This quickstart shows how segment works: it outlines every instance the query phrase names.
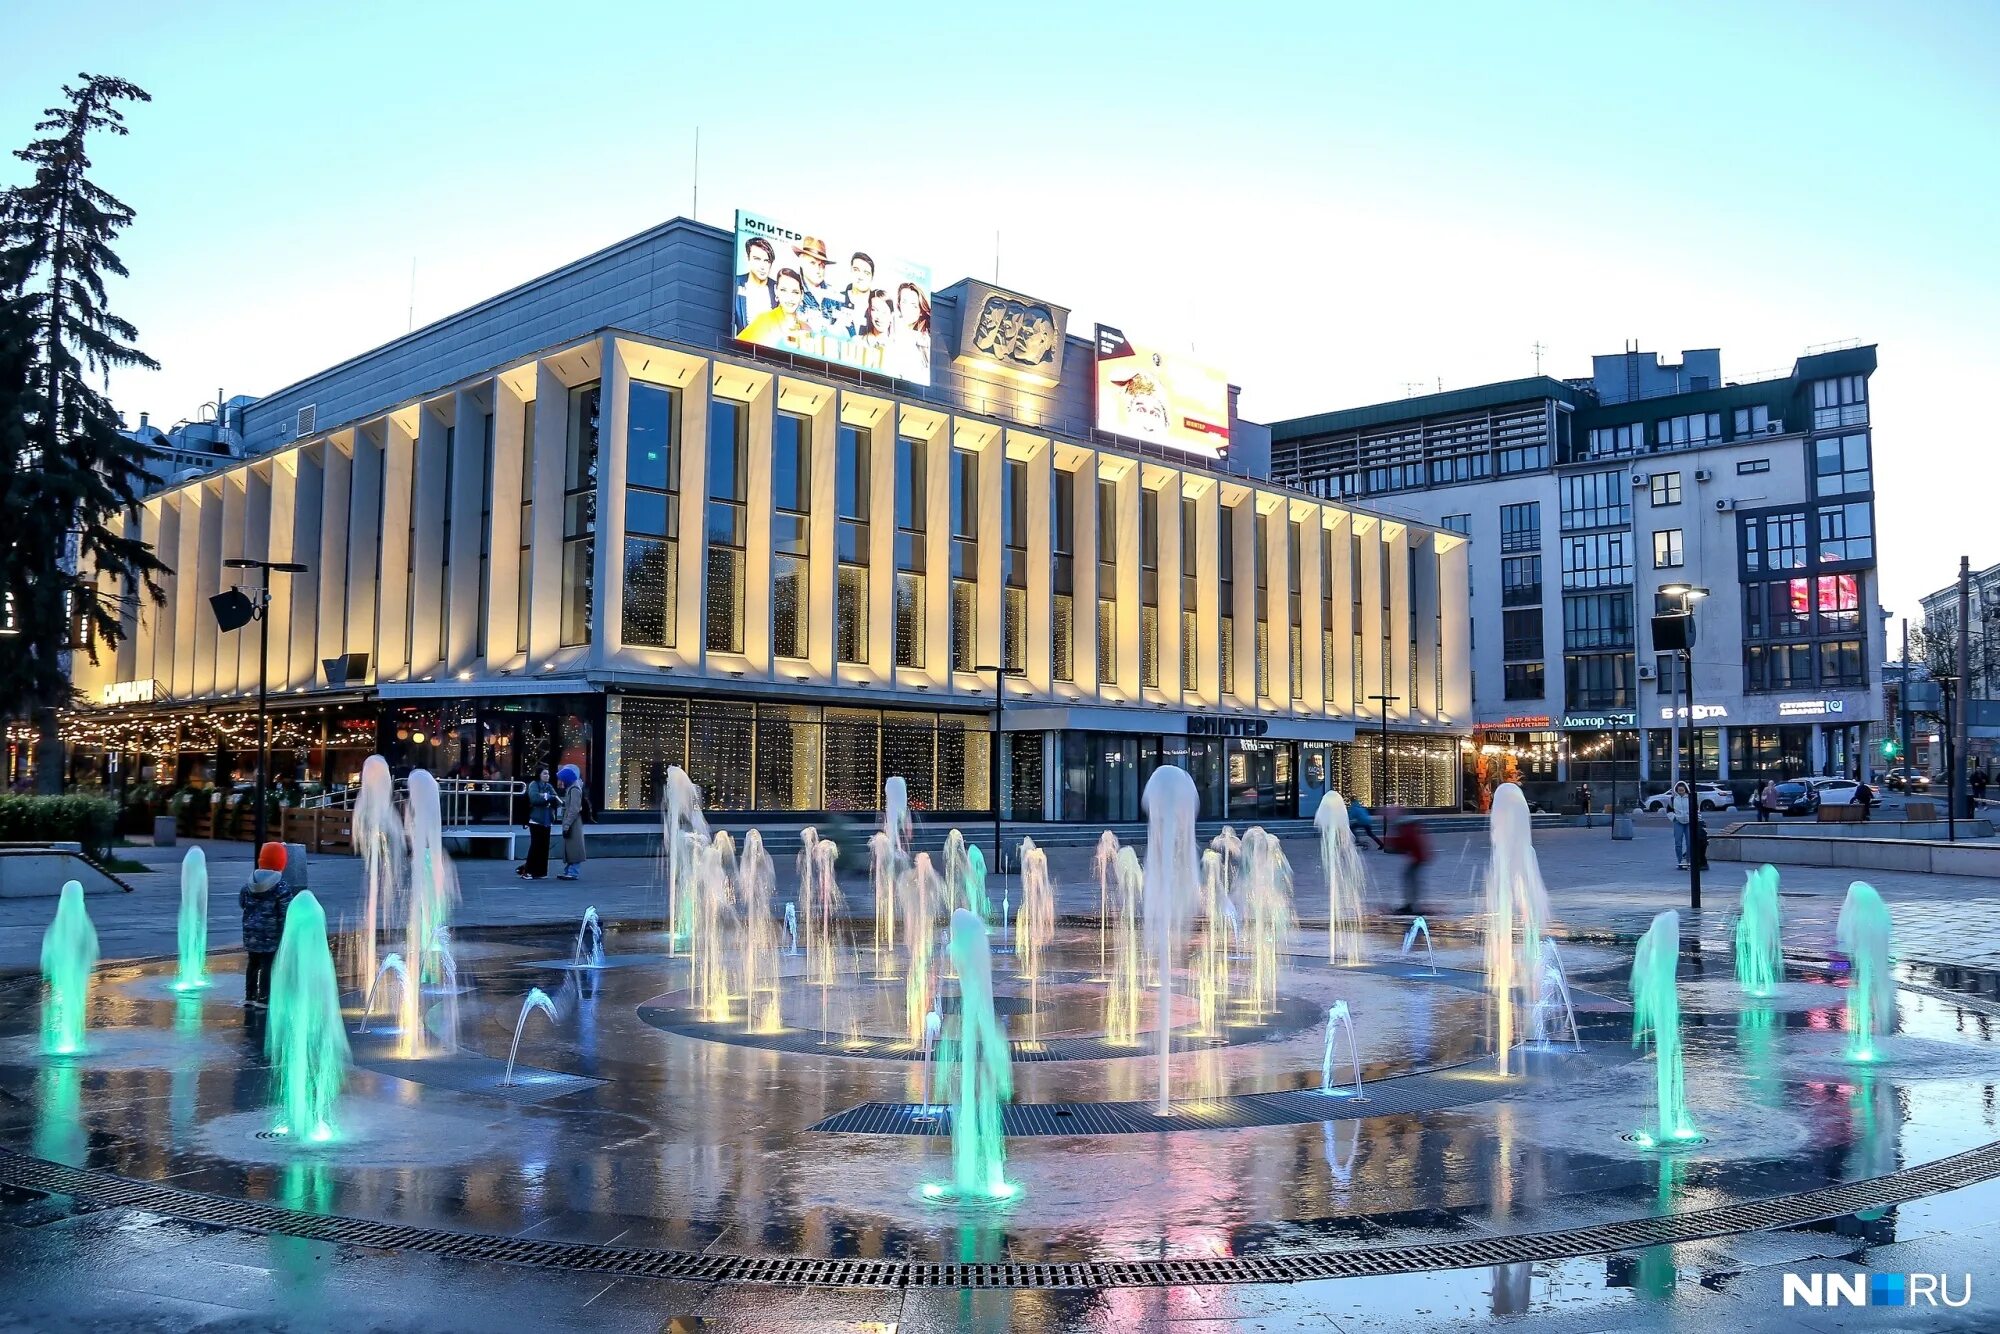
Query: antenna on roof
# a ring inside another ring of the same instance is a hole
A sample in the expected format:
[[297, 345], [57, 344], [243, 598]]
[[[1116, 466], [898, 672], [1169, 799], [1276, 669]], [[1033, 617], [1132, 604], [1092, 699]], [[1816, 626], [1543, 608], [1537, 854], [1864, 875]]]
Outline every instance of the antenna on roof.
[[1536, 375], [1540, 376], [1542, 372], [1542, 362], [1543, 354], [1547, 349], [1543, 343], [1537, 340], [1532, 346], [1535, 362]]

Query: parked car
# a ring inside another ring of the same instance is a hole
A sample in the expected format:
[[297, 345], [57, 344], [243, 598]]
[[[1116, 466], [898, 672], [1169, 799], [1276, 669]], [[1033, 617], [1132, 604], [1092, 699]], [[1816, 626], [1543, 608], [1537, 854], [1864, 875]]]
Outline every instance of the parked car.
[[1819, 799], [1811, 784], [1798, 780], [1789, 780], [1776, 785], [1777, 813], [1790, 816], [1814, 815], [1820, 805]]
[[1809, 785], [1819, 805], [1840, 805], [1851, 804], [1856, 800], [1859, 784], [1853, 779], [1830, 777], [1819, 777], [1802, 780]]
[[1887, 789], [1915, 793], [1929, 792], [1931, 785], [1930, 775], [1903, 766], [1897, 766], [1886, 771], [1882, 778], [1882, 786]]
[[[1734, 793], [1728, 786], [1717, 782], [1701, 782], [1695, 786], [1700, 811], [1721, 811], [1734, 809], [1735, 804]], [[1639, 809], [1646, 813], [1666, 813], [1670, 808], [1672, 795], [1670, 790], [1649, 795], [1639, 803]]]

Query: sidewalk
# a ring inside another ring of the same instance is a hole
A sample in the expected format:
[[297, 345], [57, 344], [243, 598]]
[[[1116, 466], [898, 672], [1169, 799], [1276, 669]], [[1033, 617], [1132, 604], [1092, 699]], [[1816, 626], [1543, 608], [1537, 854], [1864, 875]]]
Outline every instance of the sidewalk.
[[[1704, 879], [1704, 910], [1697, 920], [1687, 913], [1688, 877], [1675, 866], [1665, 820], [1641, 817], [1632, 841], [1614, 841], [1609, 827], [1538, 829], [1535, 842], [1558, 928], [1635, 937], [1664, 908], [1682, 909], [1684, 932], [1697, 927], [1705, 944], [1726, 949], [1747, 864], [1716, 863]], [[1896, 921], [1896, 947], [1900, 957], [2000, 968], [2000, 879], [1790, 867], [1781, 869], [1789, 948], [1809, 952], [1830, 948], [1840, 902], [1852, 880], [1866, 878], [1887, 898]], [[665, 916], [665, 893], [652, 858], [603, 859], [586, 863], [581, 882], [520, 881], [508, 860], [464, 859], [456, 863], [464, 901], [456, 919], [463, 925], [495, 926], [577, 921], [593, 905], [606, 922], [657, 922]], [[89, 902], [105, 959], [168, 955], [175, 951], [179, 865], [184, 847], [124, 849], [151, 869], [129, 875], [136, 893], [92, 895]], [[1435, 859], [1425, 872], [1425, 910], [1442, 924], [1476, 913], [1487, 848], [1484, 833], [1436, 835]], [[248, 843], [208, 842], [211, 949], [235, 948], [240, 942], [236, 893], [251, 872], [252, 850]], [[55, 908], [52, 898], [0, 900], [0, 971], [37, 968], [41, 934]], [[360, 869], [356, 858], [328, 855], [310, 860], [310, 886], [336, 926], [358, 913]], [[1049, 849], [1059, 914], [1094, 916], [1098, 905], [1089, 847]], [[1293, 866], [1298, 915], [1307, 922], [1324, 921], [1325, 904], [1317, 844], [1308, 838], [1284, 844]], [[1364, 852], [1370, 911], [1379, 913], [1398, 900], [1402, 861], [1370, 849]], [[850, 913], [866, 918], [873, 909], [862, 848], [845, 851], [842, 882]], [[792, 857], [775, 858], [780, 901], [796, 892]], [[994, 882], [994, 898], [1015, 893], [1011, 877]]]

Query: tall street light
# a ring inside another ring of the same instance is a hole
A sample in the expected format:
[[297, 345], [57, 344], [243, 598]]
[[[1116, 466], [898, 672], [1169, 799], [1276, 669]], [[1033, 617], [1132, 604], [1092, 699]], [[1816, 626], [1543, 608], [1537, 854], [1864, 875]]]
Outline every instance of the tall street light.
[[995, 856], [993, 870], [995, 874], [1004, 874], [1004, 859], [1002, 821], [1001, 776], [1002, 714], [1004, 706], [1005, 678], [1024, 676], [1024, 669], [993, 664], [976, 664], [973, 670], [977, 673], [992, 673], [994, 678], [994, 697], [992, 741], [989, 751], [989, 792], [992, 803]]
[[269, 740], [267, 721], [267, 698], [270, 580], [271, 573], [301, 574], [308, 571], [306, 564], [246, 558], [231, 558], [222, 562], [226, 568], [261, 571], [261, 580], [254, 601], [238, 587], [210, 597], [212, 608], [222, 632], [239, 629], [253, 619], [260, 623], [258, 698], [258, 758], [255, 794], [255, 842], [260, 848], [267, 836], [267, 807]]
[[1662, 646], [1662, 622], [1669, 622], [1668, 642], [1678, 642], [1683, 666], [1683, 675], [1687, 701], [1687, 760], [1684, 768], [1689, 788], [1689, 875], [1690, 911], [1698, 913], [1701, 907], [1701, 847], [1698, 832], [1701, 811], [1698, 781], [1698, 761], [1699, 751], [1693, 676], [1695, 635], [1694, 604], [1709, 593], [1709, 589], [1685, 583], [1674, 583], [1661, 586], [1660, 593], [1679, 600], [1679, 611], [1671, 616], [1653, 617], [1654, 641], [1656, 649]]
[[1381, 723], [1380, 738], [1380, 753], [1381, 765], [1380, 780], [1381, 788], [1378, 794], [1378, 808], [1386, 807], [1389, 787], [1389, 718], [1388, 705], [1401, 701], [1400, 696], [1391, 694], [1377, 694], [1366, 696], [1369, 700], [1378, 703]]

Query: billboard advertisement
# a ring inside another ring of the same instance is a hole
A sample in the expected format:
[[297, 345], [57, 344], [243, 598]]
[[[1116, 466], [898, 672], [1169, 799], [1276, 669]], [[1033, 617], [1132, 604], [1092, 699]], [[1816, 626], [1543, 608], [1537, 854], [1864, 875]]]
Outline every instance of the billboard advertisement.
[[834, 237], [826, 231], [805, 231], [741, 210], [737, 211], [731, 331], [737, 341], [875, 372], [922, 385], [931, 384], [931, 280], [929, 268], [889, 257], [860, 237]]
[[1049, 385], [1060, 382], [1069, 309], [969, 278], [963, 283], [963, 297], [953, 357], [966, 366]]
[[1212, 459], [1226, 452], [1229, 441], [1229, 402], [1227, 381], [1221, 372], [1183, 355], [1132, 344], [1119, 329], [1098, 325], [1096, 329], [1096, 426], [1102, 431], [1161, 444]]

